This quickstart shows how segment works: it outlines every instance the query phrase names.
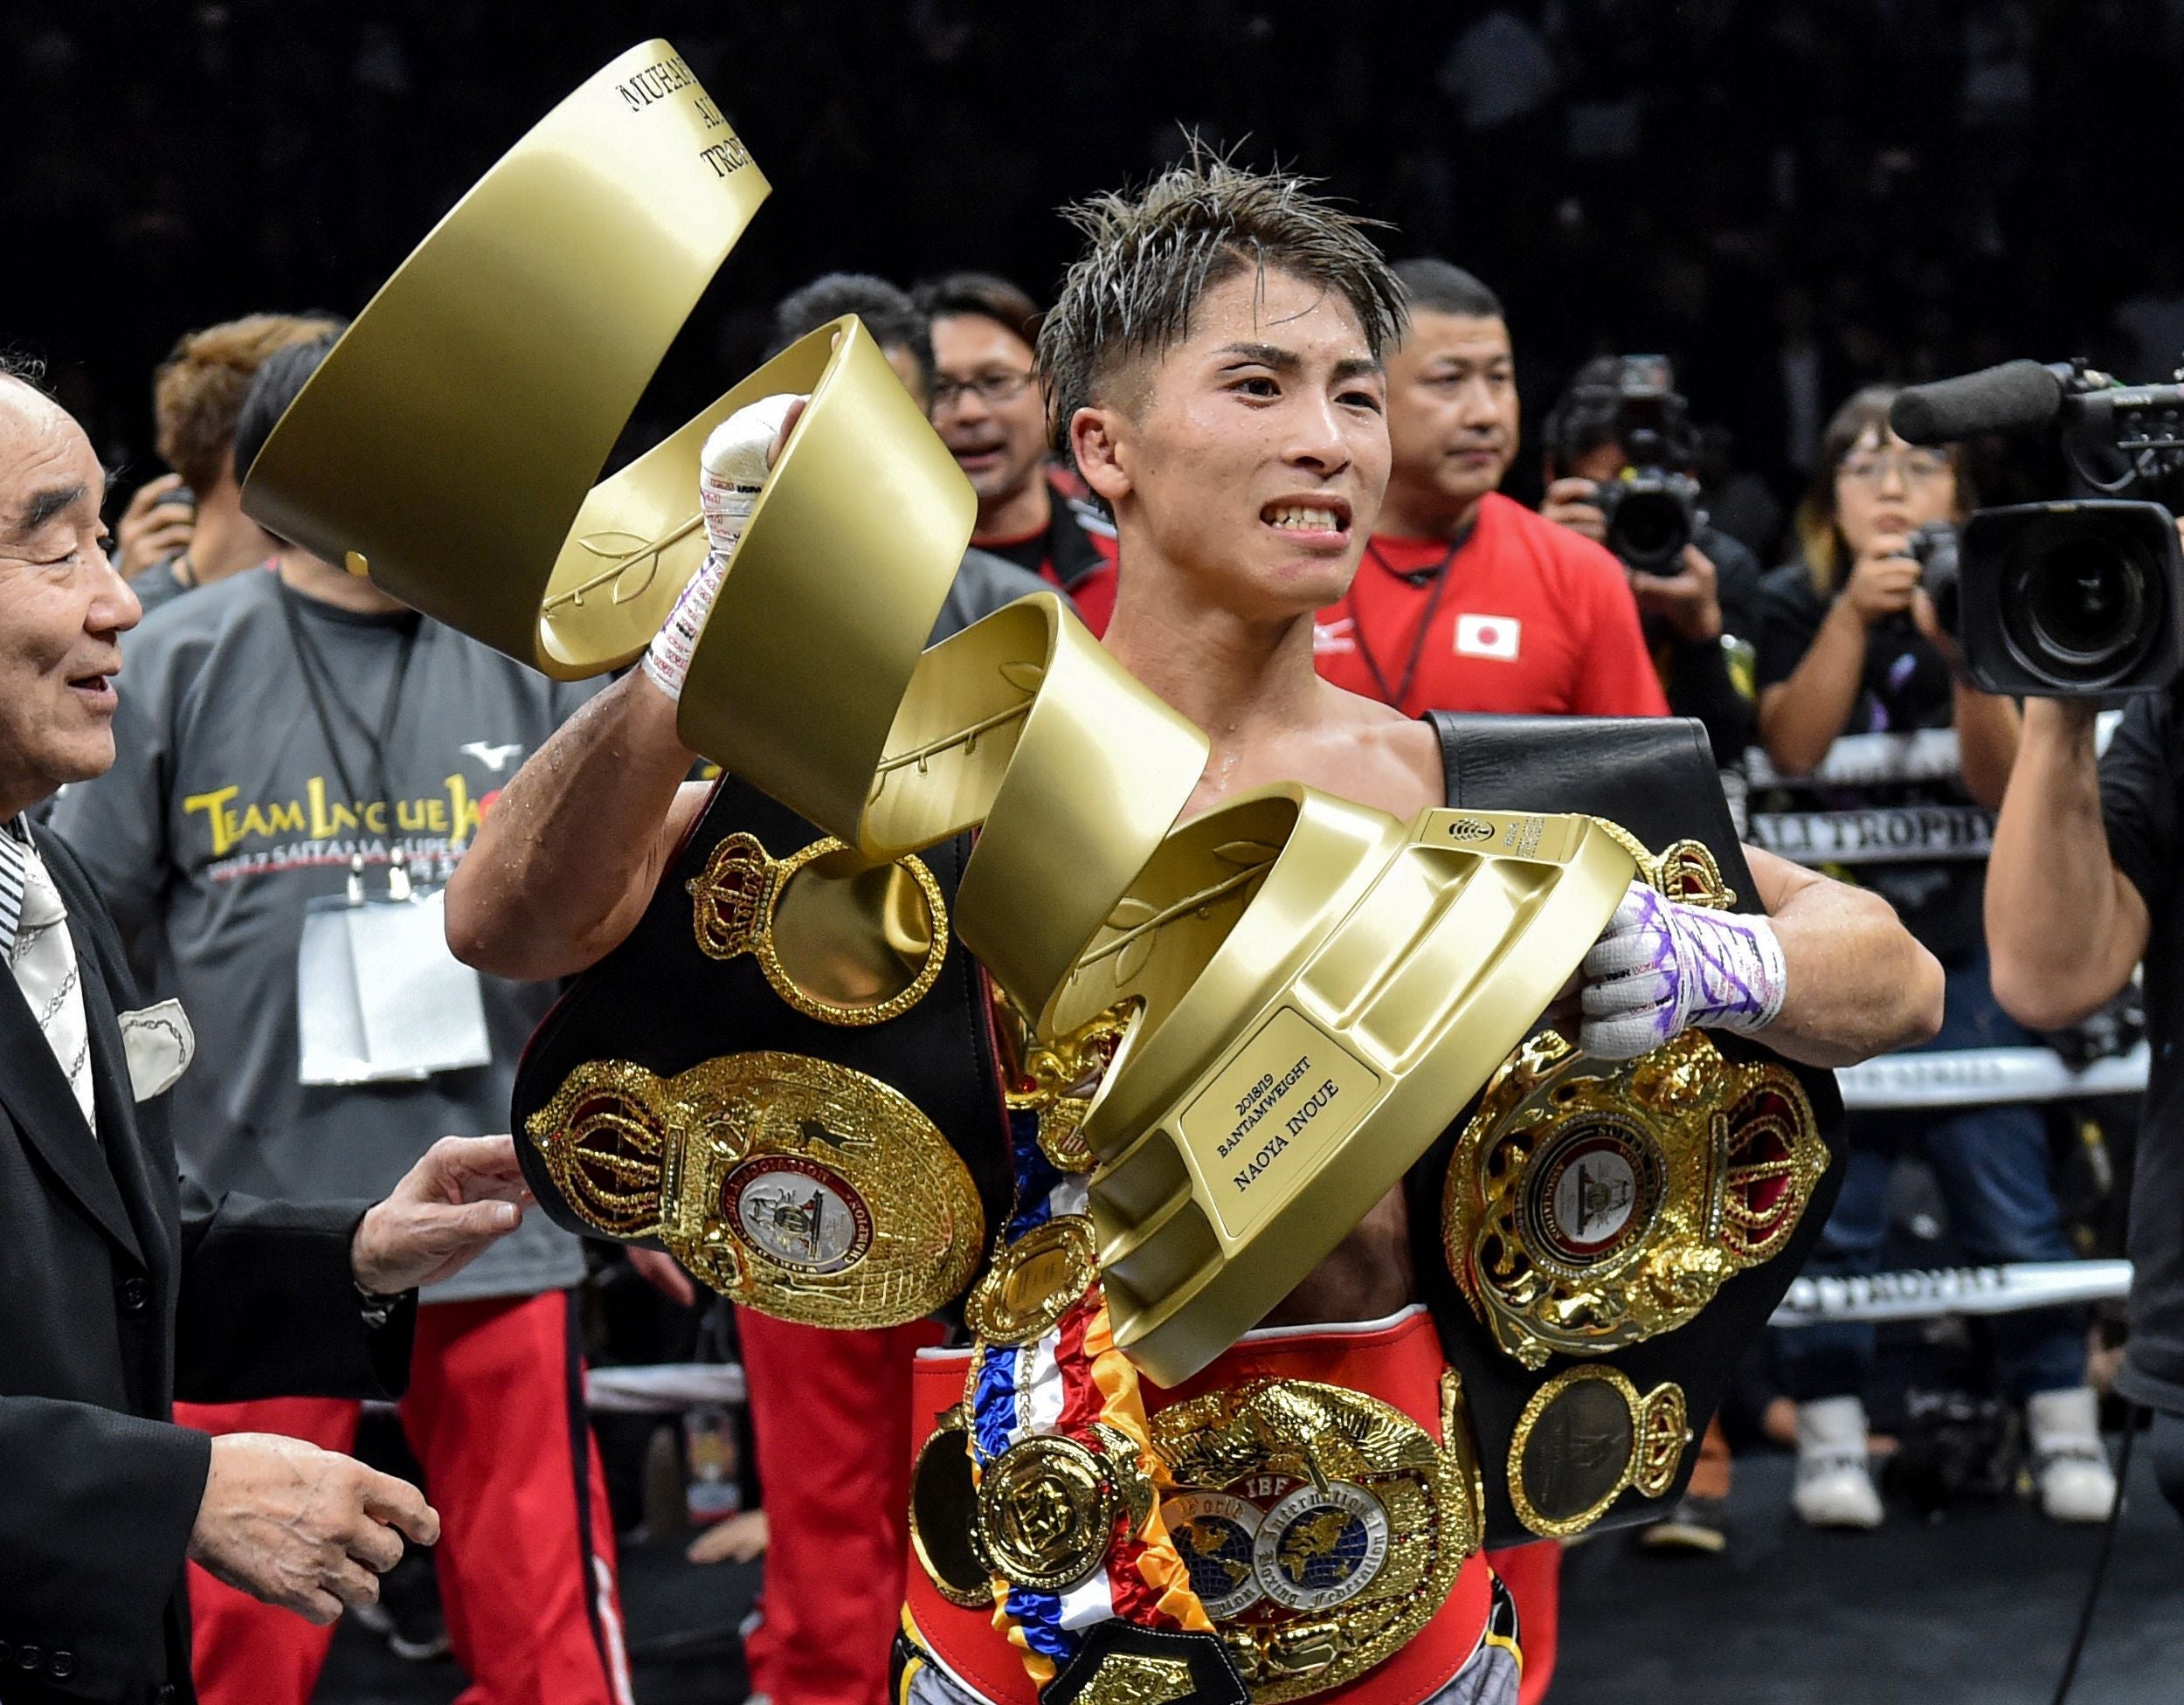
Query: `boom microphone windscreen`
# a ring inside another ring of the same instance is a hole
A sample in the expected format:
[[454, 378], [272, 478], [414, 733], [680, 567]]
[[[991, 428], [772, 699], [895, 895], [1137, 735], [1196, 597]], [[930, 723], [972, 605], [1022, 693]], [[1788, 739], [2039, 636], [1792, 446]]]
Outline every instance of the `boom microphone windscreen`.
[[2020, 359], [1974, 373], [1907, 388], [1897, 397], [1890, 409], [1890, 425], [1900, 437], [1912, 444], [1932, 445], [1991, 432], [2016, 432], [2046, 426], [2058, 413], [2063, 395], [2061, 379], [2051, 369], [2028, 359]]

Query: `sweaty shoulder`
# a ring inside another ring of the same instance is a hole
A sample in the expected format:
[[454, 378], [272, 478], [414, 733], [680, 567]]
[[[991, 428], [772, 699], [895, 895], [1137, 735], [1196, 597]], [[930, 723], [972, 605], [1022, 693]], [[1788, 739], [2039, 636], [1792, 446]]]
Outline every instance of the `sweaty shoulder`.
[[1322, 776], [1300, 777], [1329, 792], [1406, 818], [1420, 810], [1445, 804], [1445, 776], [1439, 742], [1430, 724], [1379, 701], [1326, 683], [1324, 689], [1331, 711], [1325, 726], [1337, 736]]

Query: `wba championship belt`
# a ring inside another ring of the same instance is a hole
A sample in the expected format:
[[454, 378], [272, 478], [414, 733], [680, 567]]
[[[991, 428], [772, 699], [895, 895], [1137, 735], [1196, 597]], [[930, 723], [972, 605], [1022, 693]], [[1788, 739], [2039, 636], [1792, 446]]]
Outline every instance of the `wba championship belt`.
[[[1588, 818], [1433, 811], [1409, 825], [1292, 783], [1257, 790], [1176, 829], [1204, 767], [1206, 738], [1111, 660], [1055, 596], [1034, 595], [922, 652], [970, 535], [976, 501], [961, 472], [854, 315], [795, 343], [608, 480], [591, 483], [681, 322], [768, 191], [748, 153], [684, 62], [658, 40], [626, 52], [568, 96], [462, 198], [351, 325], [268, 438], [244, 494], [252, 516], [421, 610], [557, 677], [592, 675], [637, 657], [705, 556], [697, 463], [706, 435], [744, 404], [788, 391], [811, 398], [766, 481], [694, 652], [678, 711], [681, 740], [849, 849], [829, 870], [892, 866], [979, 829], [953, 889], [949, 925], [1043, 1043], [1080, 1035], [1116, 1013], [1126, 1026], [1080, 1134], [1097, 1163], [1088, 1202], [1119, 1350], [1168, 1384], [1187, 1377], [1288, 1294], [1484, 1084], [1607, 923], [1636, 867], [1627, 846]], [[563, 1130], [566, 1205], [586, 1225], [631, 1236], [656, 1194], [658, 1232], [695, 1249], [708, 1278], [736, 1286], [758, 1222], [804, 1264], [784, 1291], [874, 1258], [883, 1234], [797, 1166], [750, 1174], [730, 1109], [765, 1101], [764, 1151], [823, 1169], [842, 1122], [911, 1129], [895, 1101], [777, 1060], [721, 1066], [600, 1056], [549, 1122]], [[777, 996], [794, 976], [787, 911], [813, 870], [758, 873], [756, 852], [729, 883], [782, 884], [776, 943], [736, 957]], [[722, 942], [751, 926], [725, 904]]]
[[[1631, 1062], [1593, 1060], [1550, 1030], [1512, 1054], [1469, 1113], [1408, 1176], [1415, 1267], [1450, 1364], [1462, 1374], [1482, 1467], [1489, 1543], [1500, 1545], [1649, 1519], [1682, 1492], [1696, 1455], [1685, 1447], [1717, 1407], [1735, 1367], [1800, 1271], [1841, 1186], [1842, 1103], [1831, 1073], [1783, 1060], [1742, 1037], [1692, 1032]], [[1683, 901], [1760, 910], [1703, 731], [1691, 721], [1451, 716], [1435, 712], [1452, 805], [1496, 806], [1517, 799], [1595, 814], [1635, 836], [1644, 879]]]
[[870, 866], [749, 785], [724, 778], [628, 939], [575, 981], [529, 1045], [515, 1086], [514, 1125], [527, 1178], [549, 1215], [571, 1231], [658, 1243], [724, 1295], [776, 1317], [828, 1327], [879, 1327], [916, 1319], [957, 1299], [1008, 1202], [1006, 1136], [983, 977], [953, 938], [948, 922], [964, 847], [954, 839], [895, 864]]

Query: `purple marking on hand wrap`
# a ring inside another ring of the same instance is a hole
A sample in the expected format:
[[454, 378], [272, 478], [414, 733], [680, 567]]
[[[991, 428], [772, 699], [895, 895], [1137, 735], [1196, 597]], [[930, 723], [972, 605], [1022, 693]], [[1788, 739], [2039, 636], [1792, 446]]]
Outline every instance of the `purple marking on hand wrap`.
[[1651, 889], [1635, 888], [1633, 894], [1635, 914], [1621, 933], [1644, 935], [1650, 963], [1614, 979], [1635, 981], [1651, 976], [1646, 1017], [1656, 1044], [1664, 1043], [1690, 1025], [1724, 1025], [1760, 1018], [1777, 1000], [1765, 956], [1749, 921], [1667, 901]]
[[1766, 963], [1752, 939], [1751, 928], [1732, 917], [1686, 908], [1678, 922], [1684, 926], [1682, 935], [1690, 946], [1695, 987], [1688, 1009], [1690, 1022], [1703, 1024], [1756, 1018], [1769, 1006], [1768, 993], [1755, 986]]

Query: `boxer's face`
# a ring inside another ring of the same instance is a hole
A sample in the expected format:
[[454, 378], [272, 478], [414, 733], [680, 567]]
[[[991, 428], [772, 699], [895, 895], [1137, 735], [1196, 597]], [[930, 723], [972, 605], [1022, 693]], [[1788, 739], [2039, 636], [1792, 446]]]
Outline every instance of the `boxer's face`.
[[113, 717], [117, 701], [112, 679], [121, 668], [119, 639], [142, 615], [137, 598], [107, 561], [100, 515], [104, 475], [86, 434], [60, 407], [17, 380], [0, 378], [0, 821], [11, 817], [67, 783], [101, 775], [114, 763]]
[[1210, 288], [1196, 306], [1187, 336], [1164, 353], [1113, 376], [1101, 404], [1079, 411], [1071, 429], [1080, 469], [1116, 514], [1124, 577], [1160, 576], [1177, 595], [1206, 602], [1251, 619], [1283, 619], [1319, 609], [1340, 597], [1355, 571], [1386, 489], [1389, 466], [1385, 379], [1355, 312], [1338, 293], [1290, 273], [1248, 269]]

